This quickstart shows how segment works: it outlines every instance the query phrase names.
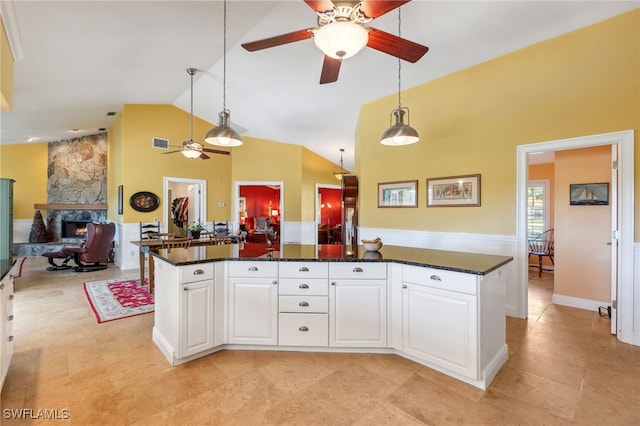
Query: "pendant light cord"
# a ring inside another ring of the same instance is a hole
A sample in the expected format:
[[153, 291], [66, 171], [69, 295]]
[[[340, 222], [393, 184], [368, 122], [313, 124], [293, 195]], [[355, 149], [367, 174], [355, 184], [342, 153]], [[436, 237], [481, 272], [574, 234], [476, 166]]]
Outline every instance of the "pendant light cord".
[[223, 7], [223, 111], [226, 111], [226, 47], [227, 41], [226, 37], [227, 29], [227, 0], [224, 0]]
[[190, 141], [193, 141], [193, 77], [195, 73], [195, 69], [189, 69], [188, 71], [190, 75], [191, 81], [190, 88], [191, 92], [190, 99]]
[[[398, 58], [398, 109], [402, 109], [401, 100], [401, 60], [402, 59]], [[399, 7], [398, 10], [398, 37], [401, 37], [401, 7]]]

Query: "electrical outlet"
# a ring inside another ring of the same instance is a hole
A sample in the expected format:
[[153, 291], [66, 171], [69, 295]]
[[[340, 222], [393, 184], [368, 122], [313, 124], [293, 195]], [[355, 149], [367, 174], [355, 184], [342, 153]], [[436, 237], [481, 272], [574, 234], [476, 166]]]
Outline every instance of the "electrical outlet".
[[153, 220], [156, 224], [158, 222], [158, 218], [156, 217], [154, 217]]

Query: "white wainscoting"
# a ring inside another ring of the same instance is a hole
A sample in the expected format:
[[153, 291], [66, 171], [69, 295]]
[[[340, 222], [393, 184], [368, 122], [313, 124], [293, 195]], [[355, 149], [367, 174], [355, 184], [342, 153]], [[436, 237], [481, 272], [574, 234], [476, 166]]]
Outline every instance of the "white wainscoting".
[[31, 232], [31, 228], [32, 226], [33, 220], [27, 219], [13, 219], [13, 243], [25, 243], [29, 241], [29, 236]]
[[[633, 263], [634, 267], [633, 276], [633, 293], [632, 324], [633, 329], [631, 334], [632, 338], [631, 344], [636, 345], [640, 345], [640, 315], [633, 315], [633, 313], [640, 312], [640, 243], [634, 243], [634, 259]], [[621, 301], [618, 301], [618, 308], [620, 309]], [[626, 303], [623, 305], [630, 305], [630, 303]], [[617, 325], [620, 326], [620, 320]]]

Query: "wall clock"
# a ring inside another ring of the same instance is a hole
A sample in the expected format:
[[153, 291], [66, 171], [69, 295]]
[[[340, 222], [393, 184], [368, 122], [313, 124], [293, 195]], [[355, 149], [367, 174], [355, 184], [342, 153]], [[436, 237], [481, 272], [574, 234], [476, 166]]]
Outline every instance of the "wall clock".
[[139, 212], [150, 212], [155, 210], [158, 208], [160, 201], [158, 197], [154, 194], [150, 192], [142, 191], [134, 194], [130, 197], [129, 203], [131, 207], [135, 210]]

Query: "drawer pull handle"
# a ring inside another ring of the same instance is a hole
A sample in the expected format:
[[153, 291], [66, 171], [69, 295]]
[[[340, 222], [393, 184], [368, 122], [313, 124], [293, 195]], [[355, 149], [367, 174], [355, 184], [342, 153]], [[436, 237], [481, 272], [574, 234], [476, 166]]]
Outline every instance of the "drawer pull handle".
[[299, 270], [299, 272], [309, 272], [309, 269], [308, 268], [303, 266], [304, 267], [300, 267]]
[[14, 319], [14, 315], [9, 315], [8, 317], [8, 321], [12, 321]]
[[299, 326], [299, 331], [305, 332], [309, 331], [309, 328], [305, 326], [301, 326], [300, 328]]
[[301, 307], [308, 307], [309, 305], [309, 303], [304, 301], [302, 302], [300, 302], [299, 305]]
[[254, 266], [250, 267], [249, 266], [248, 271], [249, 271], [253, 272], [258, 271], [258, 268]]
[[193, 272], [193, 275], [204, 275], [205, 272], [201, 269], [198, 269]]
[[359, 273], [363, 272], [363, 269], [359, 267], [357, 267], [353, 269], [353, 272], [357, 272]]
[[9, 300], [13, 300], [14, 298], [14, 294], [12, 294], [9, 296]]
[[2, 283], [0, 286], [0, 290], [3, 290], [5, 287], [5, 283]]
[[307, 289], [309, 288], [308, 284], [304, 283], [302, 284], [300, 284], [299, 287], [301, 289]]
[[438, 281], [442, 281], [440, 277], [436, 275], [431, 275], [430, 278], [432, 280]]

